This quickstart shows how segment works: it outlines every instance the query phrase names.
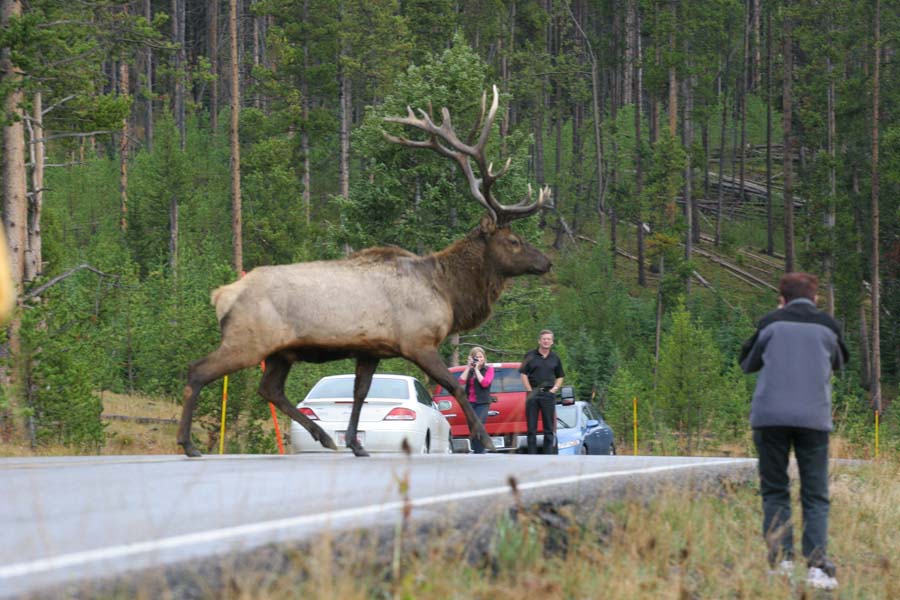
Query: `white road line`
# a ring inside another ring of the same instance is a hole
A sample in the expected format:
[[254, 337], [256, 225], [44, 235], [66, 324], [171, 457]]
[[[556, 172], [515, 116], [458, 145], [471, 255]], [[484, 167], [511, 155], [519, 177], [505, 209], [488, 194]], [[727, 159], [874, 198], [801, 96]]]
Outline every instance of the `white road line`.
[[[298, 517], [292, 517], [181, 535], [144, 542], [139, 542], [68, 554], [0, 567], [0, 580], [44, 573], [52, 570], [86, 565], [98, 561], [114, 559], [205, 543], [235, 541], [243, 537], [314, 524], [326, 520], [338, 521], [347, 519], [372, 516], [380, 513], [401, 510], [404, 504], [401, 500], [357, 508], [339, 510]], [[517, 487], [523, 491], [614, 477], [657, 473], [701, 466], [718, 466], [745, 462], [753, 459], [725, 459], [718, 461], [709, 461], [627, 470], [569, 476], [534, 482], [519, 483]], [[509, 485], [421, 498], [410, 500], [414, 509], [447, 502], [466, 500], [509, 493]]]

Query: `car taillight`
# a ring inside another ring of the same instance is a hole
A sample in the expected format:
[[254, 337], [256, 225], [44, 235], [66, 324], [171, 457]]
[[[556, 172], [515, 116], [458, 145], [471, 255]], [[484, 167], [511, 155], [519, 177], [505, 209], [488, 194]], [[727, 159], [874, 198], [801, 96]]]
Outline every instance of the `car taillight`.
[[398, 408], [393, 409], [385, 416], [383, 420], [389, 421], [396, 420], [416, 420], [416, 414], [413, 410], [405, 408]]
[[312, 420], [319, 420], [319, 419], [315, 412], [311, 408], [305, 407], [300, 407], [299, 410], [300, 412], [308, 417]]

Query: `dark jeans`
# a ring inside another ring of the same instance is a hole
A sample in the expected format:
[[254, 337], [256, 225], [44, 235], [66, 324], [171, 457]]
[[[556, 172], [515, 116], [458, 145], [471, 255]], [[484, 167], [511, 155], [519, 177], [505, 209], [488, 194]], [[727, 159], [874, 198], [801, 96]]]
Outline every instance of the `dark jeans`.
[[542, 418], [543, 434], [543, 453], [548, 454], [553, 452], [555, 445], [554, 433], [555, 429], [555, 396], [549, 392], [539, 391], [530, 394], [526, 400], [525, 406], [527, 429], [528, 454], [536, 454], [537, 418], [539, 412]]
[[[490, 404], [471, 404], [476, 416], [481, 422], [483, 424], [485, 424], [488, 417], [490, 406]], [[471, 444], [472, 452], [478, 454], [482, 454], [486, 452], [484, 445], [477, 439], [472, 439]]]
[[791, 515], [790, 482], [788, 470], [790, 448], [793, 446], [800, 477], [803, 518], [802, 552], [810, 566], [819, 566], [826, 558], [829, 502], [828, 481], [828, 454], [829, 432], [795, 427], [770, 427], [754, 429], [753, 438], [759, 457], [758, 463], [763, 512], [763, 533], [769, 549], [768, 560], [773, 565], [780, 559], [793, 559], [793, 533]]

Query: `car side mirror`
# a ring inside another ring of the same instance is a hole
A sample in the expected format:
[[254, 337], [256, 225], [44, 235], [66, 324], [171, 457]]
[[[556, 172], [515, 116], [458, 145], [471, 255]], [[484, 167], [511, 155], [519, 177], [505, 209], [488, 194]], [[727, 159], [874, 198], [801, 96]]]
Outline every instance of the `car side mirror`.
[[575, 395], [574, 386], [563, 386], [560, 390], [560, 403], [563, 405], [570, 405], [574, 404], [575, 400]]
[[587, 428], [594, 428], [599, 426], [600, 425], [600, 421], [595, 419], [589, 419], [586, 424]]

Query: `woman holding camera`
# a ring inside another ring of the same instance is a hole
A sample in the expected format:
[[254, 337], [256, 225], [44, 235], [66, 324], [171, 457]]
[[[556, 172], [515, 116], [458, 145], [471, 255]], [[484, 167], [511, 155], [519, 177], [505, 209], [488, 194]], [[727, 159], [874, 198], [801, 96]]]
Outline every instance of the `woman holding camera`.
[[[473, 347], [470, 351], [466, 367], [459, 378], [466, 391], [466, 396], [479, 420], [485, 425], [487, 419], [491, 400], [490, 395], [491, 383], [494, 377], [494, 368], [486, 364], [486, 358], [484, 350], [479, 347]], [[485, 448], [479, 440], [472, 440], [472, 452], [478, 454], [485, 454]]]

